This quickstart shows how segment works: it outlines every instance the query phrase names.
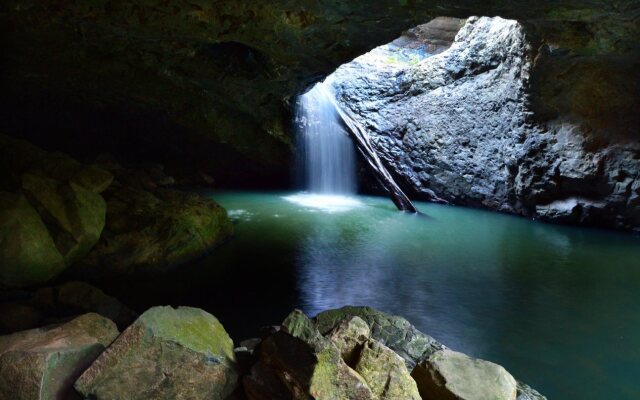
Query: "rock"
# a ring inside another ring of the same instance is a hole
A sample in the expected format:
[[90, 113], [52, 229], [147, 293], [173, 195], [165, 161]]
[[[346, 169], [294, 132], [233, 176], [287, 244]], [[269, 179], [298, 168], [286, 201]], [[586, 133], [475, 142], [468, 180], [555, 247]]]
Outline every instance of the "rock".
[[371, 331], [371, 338], [390, 348], [405, 360], [408, 369], [412, 370], [415, 364], [434, 352], [445, 347], [431, 337], [419, 331], [404, 318], [387, 314], [369, 307], [359, 307], [347, 306], [339, 309], [329, 310], [319, 313], [314, 319], [318, 329], [323, 335], [330, 332], [350, 317], [357, 316], [367, 323]]
[[24, 196], [0, 191], [0, 285], [11, 287], [24, 287], [48, 281], [63, 271], [66, 267], [64, 261], [40, 216], [29, 203]]
[[73, 315], [81, 313], [92, 312], [99, 314], [115, 322], [120, 329], [124, 329], [129, 325], [137, 318], [137, 314], [115, 298], [106, 294], [102, 290], [84, 282], [67, 282], [58, 286], [42, 288], [38, 289], [28, 303], [37, 309], [41, 313], [49, 318], [62, 317]]
[[29, 400], [37, 399], [42, 400], [78, 398], [72, 387], [75, 380], [119, 333], [111, 321], [93, 313], [80, 316], [62, 325], [26, 331], [0, 337], [0, 399]]
[[517, 395], [517, 384], [514, 378], [502, 367], [496, 364], [486, 361], [472, 358], [460, 353], [446, 349], [434, 353], [414, 368], [412, 375], [416, 382], [421, 396], [426, 399], [477, 400], [493, 399], [500, 400], [515, 400]]
[[84, 188], [72, 182], [68, 185], [62, 185], [50, 178], [32, 173], [26, 173], [23, 177], [23, 187], [35, 200], [42, 213], [46, 215], [51, 223], [55, 223], [63, 232], [56, 237], [56, 244], [64, 256], [66, 265], [70, 265], [84, 257], [98, 241], [105, 224], [106, 204], [102, 196], [90, 190]]
[[[394, 175], [400, 178], [418, 197], [429, 200], [496, 210], [554, 222], [636, 229], [640, 224], [638, 205], [628, 206], [633, 194], [628, 185], [640, 172], [640, 144], [628, 128], [637, 124], [623, 118], [601, 121], [602, 115], [587, 110], [601, 109], [628, 91], [621, 82], [613, 81], [603, 71], [603, 64], [591, 65], [591, 61], [578, 60], [562, 50], [557, 55], [533, 51], [523, 24], [500, 18], [472, 17], [465, 22], [452, 42], [441, 41], [442, 33], [426, 25], [442, 24], [450, 29], [456, 26], [449, 21], [438, 19], [414, 29], [392, 43], [382, 46], [340, 67], [328, 78], [342, 107], [349, 110], [359, 124], [367, 128], [375, 149]], [[574, 87], [565, 82], [579, 80], [591, 88]], [[600, 104], [581, 105], [603, 97], [612, 99]], [[616, 139], [614, 132], [628, 131]], [[430, 51], [436, 42], [440, 43], [440, 48]], [[567, 70], [585, 72], [566, 75]]]
[[100, 241], [85, 259], [74, 270], [77, 275], [83, 278], [99, 279], [106, 278], [110, 279], [162, 273], [206, 253], [232, 233], [232, 226], [225, 209], [221, 207], [212, 200], [195, 193], [189, 193], [171, 189], [156, 189], [151, 191], [114, 185], [103, 194], [107, 197], [108, 209], [105, 232]]
[[75, 388], [84, 396], [98, 400], [118, 398], [137, 399], [225, 399], [236, 387], [237, 375], [232, 341], [218, 320], [213, 316], [199, 309], [186, 307], [153, 307], [144, 313], [114, 341], [112, 345], [82, 374], [75, 384]]
[[420, 400], [421, 398], [415, 382], [406, 367], [404, 360], [397, 354], [387, 347], [374, 340], [369, 340], [365, 344], [360, 353], [355, 369], [364, 379], [371, 389], [374, 399], [387, 400], [398, 400], [402, 399], [411, 400]]
[[354, 367], [357, 362], [364, 345], [372, 335], [368, 324], [358, 316], [353, 316], [346, 318], [337, 325], [327, 336], [327, 337], [339, 350], [343, 359], [349, 366]]
[[311, 397], [317, 399], [373, 399], [371, 391], [362, 377], [344, 362], [337, 347], [321, 335], [312, 321], [301, 312], [296, 310], [289, 315], [282, 324], [282, 329], [265, 339], [260, 346], [259, 360], [244, 381], [245, 392], [250, 400], [265, 399], [263, 393], [278, 394], [282, 396], [282, 392], [288, 392], [287, 396], [281, 398], [304, 399]]

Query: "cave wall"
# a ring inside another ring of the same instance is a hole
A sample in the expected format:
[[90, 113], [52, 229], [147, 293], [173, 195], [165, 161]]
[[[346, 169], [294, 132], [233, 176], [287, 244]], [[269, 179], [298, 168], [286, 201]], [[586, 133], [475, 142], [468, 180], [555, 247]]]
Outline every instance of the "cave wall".
[[[520, 20], [543, 41], [566, 50], [569, 66], [556, 67], [560, 54], [552, 51], [549, 72], [540, 76], [541, 114], [549, 115], [571, 111], [607, 126], [616, 115], [629, 115], [614, 103], [594, 109], [588, 101], [595, 94], [609, 99], [610, 81], [619, 81], [628, 69], [629, 54], [637, 52], [639, 6], [636, 1], [560, 0], [533, 3], [522, 1], [382, 1], [372, 2], [310, 1], [116, 1], [52, 1], [10, 0], [0, 6], [3, 55], [0, 65], [3, 89], [0, 101], [4, 131], [39, 141], [45, 135], [65, 136], [88, 108], [126, 120], [118, 110], [140, 111], [176, 127], [174, 136], [190, 136], [188, 143], [196, 143], [216, 154], [238, 153], [230, 165], [222, 156], [218, 170], [252, 162], [258, 166], [244, 175], [267, 170], [276, 180], [286, 175], [291, 147], [290, 122], [292, 97], [345, 62], [378, 45], [394, 39], [403, 30], [439, 16], [499, 15]], [[175, 141], [171, 133], [157, 135], [152, 123], [118, 138], [115, 149], [135, 134], [154, 139], [132, 144], [131, 151], [155, 141], [160, 148], [171, 148]], [[598, 68], [572, 74], [567, 86], [576, 90], [556, 92], [557, 87], [546, 87], [547, 76], [564, 79], [577, 60]], [[41, 111], [52, 103], [64, 105], [65, 125], [50, 132], [49, 116]], [[213, 157], [187, 152], [181, 156], [167, 156], [207, 165]], [[73, 152], [74, 140], [66, 139], [63, 150]], [[41, 123], [33, 124], [34, 118], [10, 118], [16, 115], [36, 115]], [[626, 107], [625, 96], [616, 96], [617, 101]], [[624, 73], [609, 74], [615, 67]]]

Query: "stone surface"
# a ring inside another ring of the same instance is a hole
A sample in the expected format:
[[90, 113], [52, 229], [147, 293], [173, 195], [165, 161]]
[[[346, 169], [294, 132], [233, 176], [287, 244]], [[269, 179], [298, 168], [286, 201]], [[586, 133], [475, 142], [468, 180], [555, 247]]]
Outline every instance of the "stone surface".
[[371, 338], [380, 342], [390, 348], [404, 359], [408, 369], [412, 370], [415, 364], [434, 352], [445, 347], [431, 337], [419, 331], [404, 318], [387, 314], [369, 307], [359, 307], [347, 306], [339, 309], [328, 310], [320, 313], [314, 318], [318, 330], [323, 334], [327, 334], [337, 327], [346, 319], [357, 316], [367, 323], [371, 331]]
[[100, 241], [86, 258], [73, 270], [78, 276], [95, 279], [108, 278], [119, 278], [136, 275], [141, 276], [163, 272], [204, 254], [232, 233], [232, 226], [225, 209], [213, 201], [198, 194], [163, 188], [144, 190], [139, 188], [114, 184], [105, 194], [108, 208], [105, 231]]
[[[542, 112], [539, 103], [550, 104], [546, 97], [562, 90], [572, 93], [576, 90], [562, 81], [580, 79], [572, 73], [572, 78], [553, 76], [554, 71], [544, 60], [558, 56], [559, 50], [534, 49], [531, 44], [536, 35], [527, 35], [525, 26], [513, 20], [474, 17], [467, 20], [448, 47], [446, 41], [440, 40], [441, 47], [430, 52], [433, 46], [424, 36], [443, 34], [419, 27], [391, 44], [374, 50], [339, 68], [329, 79], [342, 106], [352, 112], [358, 122], [367, 128], [376, 149], [393, 172], [417, 195], [426, 199], [502, 211], [551, 221], [629, 229], [640, 229], [640, 208], [634, 202], [634, 185], [640, 172], [640, 143], [633, 131], [634, 122], [625, 117], [603, 122], [599, 120], [603, 115], [589, 115], [557, 105], [556, 113]], [[599, 92], [599, 99], [610, 95], [613, 101], [621, 96], [633, 103], [625, 85], [601, 83], [612, 93], [603, 93], [606, 89], [588, 89]], [[531, 86], [542, 80], [546, 86], [543, 92]], [[586, 101], [596, 94], [574, 95]], [[630, 116], [629, 106], [618, 105]], [[451, 27], [456, 25], [447, 20], [441, 24]]]
[[0, 192], [0, 286], [21, 287], [37, 284], [53, 278], [65, 269], [64, 261], [40, 216], [24, 196], [6, 192]]
[[500, 400], [515, 400], [517, 395], [517, 384], [514, 378], [501, 366], [484, 360], [474, 359], [461, 353], [446, 349], [434, 353], [414, 368], [412, 375], [416, 382], [421, 396], [426, 399], [477, 400], [493, 399]]
[[365, 343], [371, 336], [371, 332], [368, 324], [358, 316], [344, 318], [327, 336], [327, 337], [339, 350], [343, 359], [349, 366], [354, 367], [358, 361], [360, 354]]
[[119, 334], [114, 323], [96, 314], [85, 314], [59, 326], [31, 330], [0, 337], [0, 399], [31, 400], [73, 399], [78, 398], [73, 389], [73, 382]]
[[421, 400], [416, 383], [411, 376], [407, 369], [403, 359], [389, 348], [374, 340], [369, 340], [364, 345], [361, 351], [356, 365], [354, 369], [362, 376], [369, 386], [373, 394], [373, 398], [384, 400], [398, 400], [402, 399], [411, 400]]
[[312, 321], [301, 312], [296, 310], [289, 315], [282, 324], [282, 329], [265, 339], [260, 346], [259, 361], [244, 380], [245, 393], [251, 400], [268, 398], [264, 394], [287, 394], [281, 398], [303, 399], [310, 398], [321, 399], [374, 399], [372, 392], [362, 377], [345, 363], [337, 347], [321, 335]]
[[76, 381], [75, 388], [84, 396], [98, 400], [118, 398], [137, 399], [224, 399], [235, 389], [237, 377], [232, 341], [218, 320], [213, 316], [199, 309], [184, 307], [154, 307], [142, 314], [135, 323], [125, 330], [113, 343]]

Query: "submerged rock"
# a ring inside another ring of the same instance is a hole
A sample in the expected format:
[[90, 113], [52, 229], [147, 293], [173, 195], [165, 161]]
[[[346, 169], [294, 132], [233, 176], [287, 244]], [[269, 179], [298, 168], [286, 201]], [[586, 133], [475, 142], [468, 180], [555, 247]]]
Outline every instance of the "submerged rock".
[[0, 399], [31, 400], [74, 399], [79, 398], [73, 389], [73, 382], [118, 335], [118, 331], [114, 323], [103, 317], [93, 313], [80, 316], [62, 325], [26, 331], [0, 337]]
[[237, 378], [236, 365], [232, 341], [220, 323], [214, 316], [199, 309], [186, 307], [154, 307], [144, 313], [111, 344], [107, 350], [82, 374], [75, 384], [75, 388], [84, 396], [98, 400], [118, 398], [135, 399], [225, 399], [235, 389]]
[[515, 400], [517, 395], [517, 385], [515, 379], [501, 366], [484, 360], [474, 359], [461, 353], [445, 349], [434, 353], [414, 368], [412, 375], [417, 383], [421, 396], [426, 399], [459, 400], [483, 400], [487, 399], [504, 400]]

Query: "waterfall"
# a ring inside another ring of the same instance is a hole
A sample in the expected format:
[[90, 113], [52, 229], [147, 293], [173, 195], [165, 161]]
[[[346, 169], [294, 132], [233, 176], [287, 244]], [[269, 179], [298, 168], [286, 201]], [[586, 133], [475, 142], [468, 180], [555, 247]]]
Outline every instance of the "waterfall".
[[304, 172], [304, 186], [307, 191], [318, 194], [334, 194], [343, 195], [356, 194], [356, 169], [355, 150], [352, 141], [342, 126], [339, 117], [331, 100], [331, 89], [328, 84], [318, 83], [310, 90], [298, 98], [296, 106], [296, 121], [300, 169]]

